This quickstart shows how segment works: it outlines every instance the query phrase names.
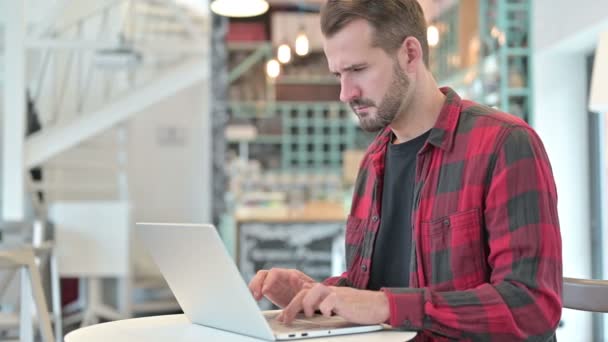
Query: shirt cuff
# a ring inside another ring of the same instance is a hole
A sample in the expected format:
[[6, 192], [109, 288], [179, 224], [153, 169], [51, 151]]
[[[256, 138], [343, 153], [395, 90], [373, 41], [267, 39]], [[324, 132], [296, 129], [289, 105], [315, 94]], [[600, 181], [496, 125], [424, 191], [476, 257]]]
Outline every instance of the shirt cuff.
[[412, 288], [383, 288], [380, 290], [384, 292], [388, 299], [390, 312], [389, 321], [388, 323], [393, 327], [404, 328], [410, 330], [419, 330], [423, 328], [424, 310], [424, 289]]
[[322, 282], [324, 285], [331, 286], [348, 286], [348, 282], [347, 278], [348, 274], [346, 272], [339, 276], [331, 277], [326, 279]]

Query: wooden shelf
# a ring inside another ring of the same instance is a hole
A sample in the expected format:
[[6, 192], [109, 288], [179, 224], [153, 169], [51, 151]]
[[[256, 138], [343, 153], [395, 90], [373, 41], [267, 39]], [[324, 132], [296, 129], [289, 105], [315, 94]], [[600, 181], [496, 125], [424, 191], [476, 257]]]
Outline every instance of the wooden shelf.
[[346, 214], [343, 205], [337, 203], [325, 202], [310, 202], [300, 209], [292, 209], [285, 207], [261, 208], [245, 208], [237, 209], [235, 216], [237, 222], [241, 223], [250, 222], [285, 223], [302, 222], [326, 222], [337, 221], [342, 222], [346, 220]]

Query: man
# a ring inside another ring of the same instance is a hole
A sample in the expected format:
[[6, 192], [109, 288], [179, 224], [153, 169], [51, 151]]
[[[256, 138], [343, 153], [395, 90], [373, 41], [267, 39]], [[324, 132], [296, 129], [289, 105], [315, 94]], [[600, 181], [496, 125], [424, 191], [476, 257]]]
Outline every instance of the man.
[[463, 99], [448, 87], [439, 89], [428, 68], [428, 50], [425, 19], [420, 5], [414, 0], [328, 0], [321, 12], [321, 25], [329, 68], [341, 82], [341, 100], [350, 104], [365, 130], [380, 131], [369, 147], [361, 164], [346, 229], [347, 272], [319, 283], [297, 270], [275, 269], [259, 271], [249, 286], [257, 300], [264, 296], [284, 309], [279, 318], [289, 324], [301, 310], [308, 316], [318, 310], [325, 315], [336, 314], [356, 323], [388, 323], [393, 326], [420, 331], [417, 340], [470, 340], [474, 341], [555, 340], [555, 331], [561, 315], [561, 285], [562, 281], [561, 242], [557, 212], [557, 194], [548, 158], [539, 137], [526, 123], [515, 117]]

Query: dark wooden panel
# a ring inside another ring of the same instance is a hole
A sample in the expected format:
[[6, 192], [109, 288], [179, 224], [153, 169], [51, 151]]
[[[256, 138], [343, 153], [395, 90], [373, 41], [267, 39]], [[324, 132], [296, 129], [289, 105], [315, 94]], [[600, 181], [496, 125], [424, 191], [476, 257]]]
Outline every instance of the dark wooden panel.
[[322, 85], [314, 84], [316, 85], [300, 84], [278, 84], [276, 87], [276, 97], [277, 101], [339, 101], [340, 87], [339, 85]]

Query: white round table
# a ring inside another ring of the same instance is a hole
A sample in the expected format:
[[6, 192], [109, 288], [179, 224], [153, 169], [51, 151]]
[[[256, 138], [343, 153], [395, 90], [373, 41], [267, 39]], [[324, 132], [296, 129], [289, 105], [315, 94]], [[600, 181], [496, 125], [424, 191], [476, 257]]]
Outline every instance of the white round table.
[[[152, 342], [199, 342], [203, 341], [234, 342], [258, 342], [262, 340], [190, 323], [185, 314], [174, 315], [156, 316], [115, 321], [82, 328], [65, 335], [65, 342], [137, 342], [141, 341]], [[417, 333], [391, 330], [377, 332], [329, 337], [327, 338], [307, 339], [301, 341], [349, 342], [371, 342], [375, 341], [390, 342], [401, 342], [411, 340]]]

